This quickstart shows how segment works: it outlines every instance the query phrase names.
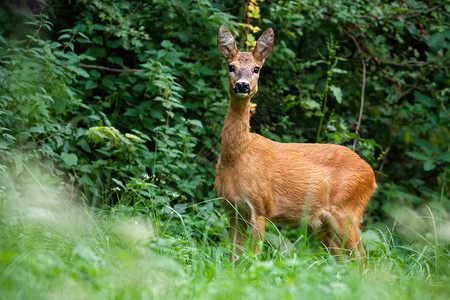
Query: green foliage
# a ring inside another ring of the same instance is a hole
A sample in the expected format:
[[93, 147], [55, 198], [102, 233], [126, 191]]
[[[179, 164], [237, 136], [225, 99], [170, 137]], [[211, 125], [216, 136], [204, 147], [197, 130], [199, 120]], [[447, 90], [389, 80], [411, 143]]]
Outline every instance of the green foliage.
[[321, 100], [322, 111], [320, 113], [320, 120], [318, 128], [316, 142], [320, 144], [321, 140], [320, 134], [324, 118], [328, 110], [327, 102], [328, 96], [328, 92], [331, 90], [335, 96], [338, 103], [341, 103], [342, 99], [342, 93], [339, 87], [329, 85], [335, 69], [338, 62], [338, 57], [336, 57], [336, 46], [332, 38], [331, 40], [327, 45], [328, 54], [328, 58], [326, 58], [321, 54], [319, 53], [323, 61], [326, 61], [327, 67], [327, 75], [325, 84], [325, 88], [322, 95]]
[[[449, 3], [438, 1], [243, 1], [134, 1], [112, 0], [102, 1], [73, 0], [54, 2], [48, 10], [39, 15], [23, 17], [21, 12], [5, 3], [0, 4], [0, 186], [5, 186], [7, 194], [19, 200], [26, 191], [30, 179], [54, 186], [46, 191], [69, 189], [71, 199], [81, 199], [88, 205], [143, 213], [164, 224], [162, 231], [183, 232], [194, 242], [204, 239], [206, 227], [217, 241], [227, 218], [220, 214], [213, 190], [214, 170], [219, 152], [220, 136], [229, 96], [225, 61], [217, 49], [216, 36], [219, 25], [226, 24], [234, 34], [240, 49], [253, 42], [258, 30], [273, 27], [276, 36], [275, 49], [264, 65], [255, 101], [258, 107], [251, 121], [253, 131], [280, 142], [323, 142], [352, 146], [354, 137], [358, 138], [357, 151], [376, 171], [379, 188], [368, 210], [368, 224], [394, 223], [406, 217], [401, 212], [413, 212], [429, 207], [444, 214], [449, 208], [449, 161], [450, 121], [448, 109], [450, 85], [448, 73], [450, 38], [448, 17]], [[359, 136], [355, 135], [355, 125], [359, 117], [362, 81], [366, 81], [365, 102]], [[363, 79], [361, 59], [368, 65]], [[252, 29], [247, 40], [243, 27]], [[250, 12], [250, 24], [246, 24]]]
[[[281, 115], [272, 108], [273, 114], [283, 116], [271, 120], [270, 137], [285, 141], [293, 141], [288, 135], [301, 135], [300, 141], [313, 141], [323, 135], [322, 141], [349, 145], [354, 137], [354, 128], [358, 115], [361, 86], [363, 81], [360, 54], [351, 37], [355, 38], [362, 50], [367, 67], [365, 103], [357, 151], [378, 171], [377, 178], [380, 188], [370, 209], [371, 214], [375, 219], [387, 217], [379, 208], [386, 199], [386, 192], [393, 183], [411, 197], [402, 198], [401, 204], [413, 208], [422, 203], [432, 203], [449, 209], [448, 192], [448, 166], [447, 158], [449, 150], [448, 71], [444, 66], [449, 64], [447, 35], [449, 23], [443, 13], [449, 4], [436, 1], [421, 2], [349, 1], [340, 2], [326, 1], [280, 1], [275, 4], [261, 4], [262, 22], [276, 28], [276, 47], [273, 55], [267, 61], [261, 84], [265, 98], [275, 99], [266, 103], [273, 107], [279, 103]], [[322, 57], [333, 39], [337, 45], [335, 57], [340, 58], [330, 83], [329, 79], [331, 59]], [[329, 116], [324, 118], [324, 132], [313, 136], [326, 111]], [[324, 95], [328, 95], [333, 100], [322, 107]], [[439, 47], [434, 42], [434, 38], [440, 38]], [[258, 107], [265, 113], [262, 102]], [[406, 199], [421, 199], [414, 202]]]
[[[63, 45], [54, 41], [45, 41], [39, 38], [41, 31], [50, 29], [51, 25], [46, 16], [41, 16], [34, 21], [27, 23], [32, 27], [26, 42], [0, 38], [1, 63], [0, 68], [0, 81], [2, 85], [0, 92], [0, 105], [1, 109], [0, 128], [1, 133], [0, 148], [1, 164], [4, 171], [8, 170], [11, 176], [24, 176], [25, 166], [31, 162], [37, 163], [52, 174], [61, 175], [54, 165], [60, 161], [60, 153], [67, 152], [70, 145], [65, 137], [76, 135], [78, 130], [69, 120], [74, 117], [73, 113], [81, 106], [81, 100], [77, 92], [72, 86], [75, 82], [77, 74], [80, 70], [75, 67], [70, 70], [64, 70], [60, 68], [69, 57], [60, 49]], [[70, 158], [62, 156], [66, 159]]]
[[[55, 38], [58, 42], [42, 39], [42, 31], [51, 29], [48, 18], [42, 15], [33, 24], [37, 31], [23, 40], [2, 39], [2, 50], [10, 55], [2, 55], [4, 85], [2, 129], [2, 150], [6, 158], [1, 167], [14, 175], [21, 175], [23, 155], [36, 160], [46, 159], [51, 161], [51, 169], [45, 162], [42, 167], [58, 174], [65, 168], [70, 181], [79, 186], [86, 202], [96, 205], [115, 202], [114, 178], [125, 183], [134, 177], [150, 173], [157, 183], [162, 194], [179, 192], [184, 198], [211, 193], [213, 167], [211, 160], [205, 157], [196, 157], [195, 151], [215, 153], [220, 124], [211, 124], [207, 133], [201, 120], [204, 116], [210, 118], [218, 112], [223, 116], [227, 98], [209, 86], [219, 81], [216, 71], [209, 66], [216, 67], [218, 54], [199, 53], [197, 44], [183, 50], [179, 42], [170, 41], [175, 35], [169, 30], [150, 36], [143, 29], [152, 18], [159, 18], [162, 11], [171, 10], [174, 24], [178, 24], [184, 17], [176, 12], [187, 5], [169, 4], [127, 4], [116, 1], [106, 2], [93, 2], [77, 1], [77, 7], [83, 12], [69, 29], [62, 28]], [[207, 19], [216, 18], [217, 24], [228, 21], [221, 12], [206, 3], [193, 10], [200, 16], [195, 21], [200, 27]], [[27, 149], [36, 149], [17, 156], [11, 150], [21, 149], [21, 140], [28, 142]], [[189, 93], [178, 82], [180, 77], [192, 83]], [[180, 25], [179, 30], [193, 30], [192, 26]], [[22, 77], [31, 83], [23, 88]], [[143, 15], [133, 15], [134, 9], [139, 9]], [[21, 125], [11, 119], [27, 120]], [[133, 68], [126, 72], [114, 72], [129, 67]], [[27, 49], [21, 49], [20, 42], [28, 45]], [[28, 61], [19, 59], [26, 52]], [[43, 50], [48, 58], [41, 58]], [[222, 105], [214, 103], [218, 97]], [[210, 49], [211, 40], [205, 40]], [[40, 70], [48, 72], [45, 78]], [[180, 31], [179, 37], [188, 36]], [[31, 96], [34, 103], [26, 102]], [[202, 145], [197, 143], [202, 136]], [[148, 14], [145, 20], [140, 17]], [[23, 90], [18, 90], [17, 83]]]

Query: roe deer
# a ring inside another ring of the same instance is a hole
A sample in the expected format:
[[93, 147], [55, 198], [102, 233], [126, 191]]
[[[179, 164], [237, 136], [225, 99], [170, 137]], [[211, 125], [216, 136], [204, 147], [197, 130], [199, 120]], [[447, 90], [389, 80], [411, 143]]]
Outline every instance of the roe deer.
[[[261, 69], [265, 60], [273, 50], [274, 40], [274, 33], [271, 28], [267, 29], [258, 40], [253, 52], [240, 52], [230, 31], [223, 24], [218, 30], [218, 48], [226, 58], [228, 63], [231, 98], [222, 133], [221, 152], [216, 168], [215, 191], [223, 200], [223, 206], [228, 210], [237, 210], [244, 220], [231, 213], [230, 220], [232, 241], [237, 244], [236, 254], [240, 253], [245, 238], [242, 229], [246, 223], [251, 224], [252, 230], [251, 238], [254, 243], [263, 240], [266, 220], [270, 220], [298, 223], [305, 219], [310, 230], [323, 233], [318, 237], [337, 255], [342, 245], [348, 251], [354, 252], [355, 257], [366, 256], [360, 240], [359, 227], [361, 217], [373, 193], [377, 187], [373, 171], [367, 163], [351, 150], [343, 146], [328, 144], [279, 143], [250, 132], [249, 117], [250, 100], [257, 91], [257, 84]], [[259, 252], [259, 247], [255, 244], [254, 253]]]

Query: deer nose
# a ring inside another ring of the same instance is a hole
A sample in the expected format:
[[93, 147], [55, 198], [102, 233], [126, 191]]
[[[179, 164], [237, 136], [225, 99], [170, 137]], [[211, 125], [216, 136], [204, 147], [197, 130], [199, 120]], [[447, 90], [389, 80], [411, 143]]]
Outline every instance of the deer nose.
[[234, 91], [237, 93], [249, 93], [250, 91], [250, 86], [248, 82], [237, 82], [235, 86]]

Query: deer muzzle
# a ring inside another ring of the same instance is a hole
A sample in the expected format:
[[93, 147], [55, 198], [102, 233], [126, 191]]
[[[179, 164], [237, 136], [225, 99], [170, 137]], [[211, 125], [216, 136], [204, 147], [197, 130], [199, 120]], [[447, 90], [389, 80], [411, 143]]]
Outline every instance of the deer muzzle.
[[250, 92], [251, 91], [249, 82], [245, 80], [241, 80], [237, 82], [234, 88], [234, 92], [238, 95], [241, 96], [245, 96], [249, 94]]

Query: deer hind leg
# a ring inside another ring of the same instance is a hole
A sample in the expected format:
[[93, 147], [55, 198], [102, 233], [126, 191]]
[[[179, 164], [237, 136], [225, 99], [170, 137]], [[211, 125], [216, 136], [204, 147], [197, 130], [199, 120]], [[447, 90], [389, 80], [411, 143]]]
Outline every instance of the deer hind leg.
[[363, 258], [363, 265], [365, 265], [365, 256], [366, 254], [363, 246], [359, 232], [359, 219], [356, 220], [347, 213], [345, 213], [332, 218], [329, 223], [332, 229], [329, 233], [328, 240], [331, 236], [335, 236], [336, 240], [340, 241], [340, 248], [346, 256], [354, 255], [354, 257], [358, 259]]
[[332, 215], [329, 211], [324, 211], [319, 214], [320, 226], [320, 231], [322, 232], [321, 239], [326, 246], [336, 255], [345, 254], [347, 255], [354, 254], [356, 258], [365, 257], [365, 251], [360, 239], [359, 228], [359, 224], [354, 221], [350, 215], [346, 213], [342, 214], [335, 212]]
[[341, 255], [342, 245], [341, 236], [336, 233], [336, 228], [338, 228], [338, 225], [331, 213], [325, 210], [321, 210], [317, 215], [307, 221], [310, 228], [317, 236], [318, 240], [323, 242], [327, 249], [335, 255]]
[[365, 263], [365, 259], [366, 255], [365, 250], [362, 243], [360, 234], [359, 233], [359, 224], [360, 223], [356, 224], [347, 220], [346, 222], [341, 222], [341, 230], [345, 230], [344, 234], [346, 235], [345, 246], [346, 249], [351, 250], [350, 254], [351, 253], [358, 259], [363, 258], [363, 262]]

